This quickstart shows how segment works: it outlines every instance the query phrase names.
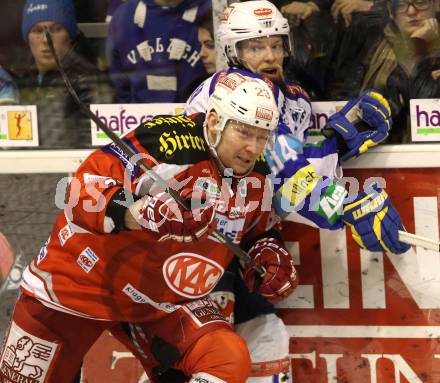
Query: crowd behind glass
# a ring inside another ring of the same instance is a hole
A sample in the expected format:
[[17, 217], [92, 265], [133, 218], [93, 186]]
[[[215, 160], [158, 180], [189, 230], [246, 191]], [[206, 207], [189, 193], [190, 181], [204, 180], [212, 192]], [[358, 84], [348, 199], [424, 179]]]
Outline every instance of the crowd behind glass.
[[[52, 36], [55, 48], [64, 68], [83, 103], [164, 103], [185, 102], [197, 85], [216, 70], [216, 49], [214, 45], [211, 0], [96, 0], [92, 2], [67, 0], [2, 0], [0, 7], [0, 104], [37, 105], [39, 128], [39, 147], [47, 149], [72, 148], [86, 148], [91, 146], [90, 123], [66, 91], [44, 34], [45, 27]], [[290, 22], [293, 54], [284, 61], [286, 77], [298, 80], [309, 93], [313, 101], [329, 101], [348, 100], [371, 88], [381, 91], [390, 102], [394, 124], [387, 143], [410, 143], [409, 99], [440, 97], [440, 38], [438, 24], [439, 0], [327, 0], [299, 1], [273, 0]], [[109, 23], [104, 37], [85, 35], [81, 30], [85, 23]]]

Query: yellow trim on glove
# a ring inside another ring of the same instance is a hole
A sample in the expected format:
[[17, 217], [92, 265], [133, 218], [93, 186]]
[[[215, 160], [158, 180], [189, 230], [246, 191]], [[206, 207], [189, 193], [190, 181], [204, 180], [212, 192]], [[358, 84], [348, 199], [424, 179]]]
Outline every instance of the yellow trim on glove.
[[356, 230], [354, 226], [348, 223], [345, 224], [348, 226], [349, 226], [351, 231], [352, 237], [355, 241], [361, 248], [366, 249], [365, 245], [363, 242], [361, 237]]
[[373, 226], [373, 230], [382, 247], [388, 252], [392, 253], [392, 251], [386, 246], [382, 240], [381, 231], [381, 224], [383, 219], [386, 215], [388, 211], [388, 206], [384, 208], [375, 215], [374, 220]]
[[379, 102], [386, 108], [387, 112], [391, 115], [391, 109], [388, 102], [380, 93], [374, 92], [368, 92], [367, 95], [375, 99]]
[[343, 210], [345, 214], [346, 210], [350, 210], [360, 204], [364, 201], [371, 198], [373, 195], [373, 193], [367, 195], [361, 199], [354, 202], [348, 205], [345, 205]]
[[369, 139], [368, 138], [359, 148], [359, 153], [362, 154], [364, 153], [370, 148], [377, 145], [379, 143]]
[[[353, 219], [357, 220], [370, 213], [374, 210], [378, 208], [386, 199], [388, 195], [383, 189], [380, 194], [370, 201], [358, 209], [351, 212]], [[346, 210], [349, 210], [357, 206], [367, 199], [371, 198], [372, 194], [368, 194], [367, 196], [351, 204], [344, 207], [344, 213], [346, 213]]]

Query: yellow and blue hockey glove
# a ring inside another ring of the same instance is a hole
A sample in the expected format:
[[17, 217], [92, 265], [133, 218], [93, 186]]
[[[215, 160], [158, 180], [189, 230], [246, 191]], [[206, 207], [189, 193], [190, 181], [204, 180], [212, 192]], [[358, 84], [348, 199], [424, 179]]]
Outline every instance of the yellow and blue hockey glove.
[[340, 159], [343, 161], [356, 157], [364, 153], [370, 148], [377, 145], [387, 137], [392, 126], [391, 111], [390, 107], [386, 99], [379, 93], [374, 90], [366, 90], [359, 98], [348, 101], [346, 105], [338, 112], [332, 115], [323, 129], [323, 135], [330, 138], [336, 131], [340, 150]]
[[366, 192], [360, 193], [357, 197], [355, 201], [344, 206], [343, 213], [343, 220], [346, 225], [350, 227], [354, 239], [361, 248], [374, 252], [389, 252], [397, 254], [403, 253], [409, 250], [409, 245], [399, 241], [398, 230], [404, 230], [399, 214], [392, 204], [389, 197], [385, 191], [374, 185]]

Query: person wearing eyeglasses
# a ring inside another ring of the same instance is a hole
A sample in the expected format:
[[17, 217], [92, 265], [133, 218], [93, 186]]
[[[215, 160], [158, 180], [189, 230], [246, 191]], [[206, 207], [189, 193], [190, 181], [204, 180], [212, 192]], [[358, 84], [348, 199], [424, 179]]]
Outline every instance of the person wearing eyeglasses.
[[[87, 43], [84, 36], [80, 33], [76, 20], [74, 6], [72, 0], [29, 0], [24, 4], [21, 29], [24, 41], [28, 45], [32, 58], [32, 63], [29, 68], [18, 74], [16, 79], [20, 94], [20, 103], [24, 105], [36, 105], [38, 117], [39, 147], [50, 149], [88, 147], [91, 143], [90, 124], [88, 120], [83, 117], [74, 101], [67, 93], [45, 34], [46, 29], [52, 38], [55, 51], [81, 100], [87, 103], [98, 103], [107, 101], [102, 96], [109, 93], [111, 89], [105, 77], [86, 55]], [[101, 97], [98, 100], [98, 91]], [[108, 100], [112, 99], [109, 94]]]
[[[387, 0], [389, 16], [382, 33], [371, 40], [359, 54], [359, 60], [351, 57], [349, 62], [352, 68], [352, 72], [346, 74], [344, 88], [360, 93], [367, 89], [374, 88], [380, 91], [390, 103], [394, 126], [388, 138], [388, 143], [403, 143], [410, 142], [409, 103], [409, 98], [421, 98], [423, 91], [420, 87], [416, 90], [412, 87], [413, 79], [417, 75], [419, 63], [440, 49], [440, 38], [438, 21], [436, 17], [437, 5], [436, 0]], [[429, 73], [432, 82], [436, 78], [435, 73]], [[365, 40], [369, 40], [369, 36], [364, 36]], [[354, 97], [357, 94], [349, 94]]]
[[403, 0], [393, 1], [391, 7], [393, 17], [399, 30], [404, 37], [418, 38], [428, 43], [434, 40], [438, 35], [438, 22], [435, 17], [435, 13], [437, 6], [435, 0], [413, 0], [411, 1]]

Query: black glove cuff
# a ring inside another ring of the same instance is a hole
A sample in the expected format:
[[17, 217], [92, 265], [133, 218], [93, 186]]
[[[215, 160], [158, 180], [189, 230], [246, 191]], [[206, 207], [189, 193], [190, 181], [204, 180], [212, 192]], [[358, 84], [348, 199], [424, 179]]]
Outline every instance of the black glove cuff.
[[342, 135], [341, 136], [338, 132], [334, 131], [335, 133], [336, 144], [338, 149], [338, 152], [339, 156], [343, 156], [349, 151], [349, 147], [348, 147], [346, 142]]
[[331, 127], [331, 125], [327, 124], [322, 130], [322, 135], [328, 139], [334, 139], [336, 142], [336, 146], [340, 157], [344, 156], [349, 150], [349, 149], [344, 138], [344, 137]]
[[[112, 219], [116, 227], [112, 231], [112, 233], [117, 233], [124, 230], [130, 230], [126, 227], [125, 220], [125, 213], [128, 208], [124, 202], [126, 202], [125, 188], [121, 188], [113, 194], [107, 206], [106, 211], [106, 216]], [[135, 197], [134, 196], [135, 200], [140, 199]], [[130, 193], [132, 191], [127, 191]]]

